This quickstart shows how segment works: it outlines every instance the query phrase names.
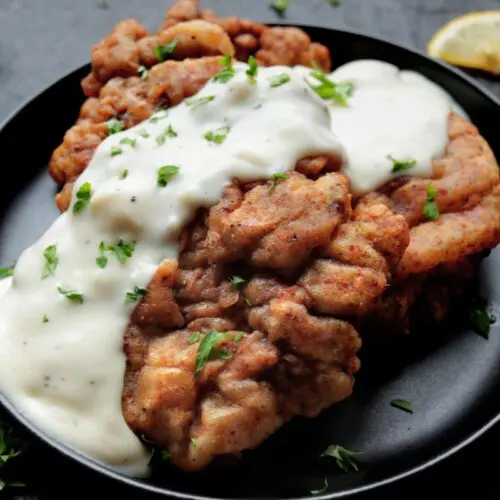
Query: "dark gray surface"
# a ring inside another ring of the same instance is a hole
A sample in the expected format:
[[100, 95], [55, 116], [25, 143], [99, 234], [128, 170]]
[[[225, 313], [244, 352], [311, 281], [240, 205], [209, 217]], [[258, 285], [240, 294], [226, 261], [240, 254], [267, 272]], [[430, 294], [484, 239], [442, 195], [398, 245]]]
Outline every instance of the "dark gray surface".
[[[26, 99], [41, 90], [64, 74], [87, 62], [90, 56], [90, 47], [110, 30], [118, 21], [128, 17], [135, 17], [152, 29], [157, 27], [170, 2], [163, 0], [107, 0], [109, 8], [102, 8], [102, 0], [0, 0], [0, 122]], [[382, 37], [424, 50], [430, 37], [442, 24], [456, 16], [471, 10], [500, 9], [500, 0], [344, 0], [340, 7], [332, 8], [326, 0], [291, 0], [287, 16], [287, 21], [355, 30]], [[259, 21], [273, 22], [278, 18], [268, 8], [269, 0], [202, 0], [202, 6], [209, 8], [216, 8], [217, 14], [246, 16]], [[500, 82], [482, 81], [500, 97]]]

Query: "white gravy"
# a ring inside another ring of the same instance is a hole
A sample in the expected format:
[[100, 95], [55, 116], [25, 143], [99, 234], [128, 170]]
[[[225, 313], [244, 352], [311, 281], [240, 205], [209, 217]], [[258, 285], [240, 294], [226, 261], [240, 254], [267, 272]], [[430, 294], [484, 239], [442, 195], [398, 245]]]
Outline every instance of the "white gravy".
[[[347, 160], [344, 170], [350, 181], [353, 194], [359, 195], [377, 188], [392, 178], [402, 175], [420, 176], [424, 177], [432, 174], [432, 159], [443, 153], [448, 142], [448, 115], [453, 106], [452, 98], [436, 85], [417, 73], [401, 71], [395, 66], [378, 60], [360, 60], [345, 64], [329, 75], [334, 82], [351, 82], [355, 85], [352, 97], [348, 99], [348, 107], [330, 106], [332, 130], [346, 150]], [[415, 167], [392, 174], [393, 163], [390, 158], [400, 161], [416, 161]]]
[[[147, 474], [149, 455], [124, 420], [121, 409], [121, 396], [126, 359], [122, 349], [123, 336], [134, 304], [125, 301], [126, 294], [136, 287], [145, 288], [163, 259], [176, 259], [178, 232], [193, 216], [198, 207], [213, 205], [220, 199], [224, 188], [235, 177], [247, 181], [269, 178], [292, 169], [298, 160], [308, 154], [342, 154], [342, 148], [330, 128], [330, 119], [326, 105], [307, 85], [299, 72], [287, 67], [260, 68], [254, 84], [245, 73], [246, 65], [236, 64], [237, 74], [229, 83], [209, 82], [194, 98], [214, 100], [190, 108], [187, 101], [131, 129], [111, 135], [99, 146], [86, 170], [79, 178], [73, 190], [72, 208], [81, 185], [91, 183], [92, 196], [89, 204], [77, 215], [71, 209], [61, 215], [35, 244], [23, 252], [16, 265], [11, 286], [0, 301], [0, 388], [22, 413], [44, 431], [93, 458], [128, 475], [143, 476]], [[117, 244], [121, 237], [126, 243], [137, 241], [132, 257], [121, 265], [113, 252], [107, 252], [108, 266], [102, 269], [96, 264], [101, 240], [108, 245]], [[56, 244], [58, 263], [53, 275], [41, 280], [45, 262], [44, 249]], [[158, 168], [166, 165], [178, 165], [179, 171], [164, 188], [157, 185]], [[205, 140], [204, 133], [229, 126], [226, 140], [220, 144]], [[83, 294], [83, 303], [69, 299], [58, 291], [59, 286]], [[289, 75], [290, 82], [271, 88], [270, 79], [280, 74]], [[162, 145], [156, 140], [168, 130], [169, 124], [177, 135], [167, 134]], [[115, 147], [122, 154], [110, 155]], [[3, 288], [8, 288], [9, 281], [5, 279]], [[127, 137], [129, 144], [120, 143]]]

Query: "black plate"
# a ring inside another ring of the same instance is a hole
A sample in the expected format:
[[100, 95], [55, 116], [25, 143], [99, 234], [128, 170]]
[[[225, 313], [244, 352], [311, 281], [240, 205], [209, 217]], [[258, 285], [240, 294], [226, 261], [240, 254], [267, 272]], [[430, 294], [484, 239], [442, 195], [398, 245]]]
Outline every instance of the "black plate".
[[[431, 338], [423, 336], [407, 344], [376, 349], [364, 347], [360, 355], [364, 363], [352, 397], [312, 420], [297, 419], [288, 424], [256, 450], [245, 452], [241, 461], [229, 471], [220, 468], [190, 476], [169, 468], [162, 475], [145, 482], [123, 478], [47, 437], [21, 416], [2, 398], [4, 404], [27, 428], [70, 458], [123, 483], [154, 492], [185, 498], [283, 498], [310, 497], [309, 490], [321, 488], [325, 475], [329, 478], [329, 498], [338, 498], [373, 489], [418, 472], [452, 454], [476, 438], [500, 419], [500, 328], [494, 325], [488, 341], [458, 326], [450, 333]], [[9, 171], [9, 183], [0, 199], [0, 261], [4, 266], [14, 263], [21, 251], [37, 239], [58, 215], [53, 199], [56, 189], [47, 173], [46, 165], [52, 151], [60, 142], [64, 133], [74, 122], [83, 99], [79, 82], [90, 68], [84, 67], [68, 75], [32, 100], [11, 117], [0, 130], [0, 146], [5, 170]], [[496, 99], [480, 88], [467, 76], [414, 51], [355, 33], [305, 26], [312, 39], [330, 46], [335, 66], [360, 58], [378, 58], [422, 73], [448, 90], [468, 113], [499, 158], [500, 142], [496, 125], [500, 120], [500, 106]], [[332, 443], [363, 451], [361, 471], [357, 474], [338, 474], [332, 460], [317, 458], [327, 445]], [[500, 268], [500, 253], [495, 250], [483, 264], [480, 277], [481, 292], [493, 307], [500, 302], [500, 282], [493, 278]], [[412, 401], [416, 411], [412, 416], [389, 405], [394, 397]]]

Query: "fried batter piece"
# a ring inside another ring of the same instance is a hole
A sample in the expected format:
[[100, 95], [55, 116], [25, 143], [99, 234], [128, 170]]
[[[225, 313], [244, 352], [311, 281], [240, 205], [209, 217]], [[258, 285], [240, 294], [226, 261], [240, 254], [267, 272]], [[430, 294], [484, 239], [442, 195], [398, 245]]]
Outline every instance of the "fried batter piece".
[[[125, 350], [128, 360], [123, 397], [123, 413], [131, 428], [169, 450], [176, 465], [191, 471], [202, 469], [219, 455], [236, 455], [244, 449], [256, 447], [285, 422], [296, 415], [314, 417], [324, 409], [350, 395], [359, 363], [356, 355], [361, 342], [353, 326], [339, 317], [354, 314], [353, 303], [342, 296], [329, 306], [335, 315], [324, 316], [324, 304], [317, 298], [310, 274], [320, 262], [344, 268], [347, 274], [359, 276], [359, 281], [347, 284], [343, 275], [328, 274], [329, 286], [341, 288], [350, 287], [352, 296], [360, 292], [362, 284], [375, 276], [381, 287], [372, 291], [371, 301], [384, 289], [408, 242], [408, 228], [402, 216], [395, 215], [383, 205], [366, 206], [353, 217], [347, 178], [332, 171], [335, 160], [323, 161], [309, 159], [302, 162], [302, 170], [307, 171], [307, 164], [325, 166], [310, 179], [300, 172], [292, 172], [272, 190], [269, 182], [241, 185], [236, 181], [226, 189], [222, 200], [208, 211], [202, 209], [181, 238], [179, 262], [165, 261], [151, 282], [148, 295], [135, 311], [125, 335]], [[207, 359], [197, 374], [197, 354], [201, 339], [212, 329], [228, 334], [214, 346], [225, 355]], [[231, 286], [230, 277], [236, 273], [246, 280], [242, 286]], [[346, 245], [355, 250], [355, 258], [345, 252]], [[201, 332], [200, 340], [195, 339], [194, 332]], [[330, 300], [335, 301], [335, 293], [329, 292]]]
[[[150, 34], [146, 28], [133, 18], [120, 23], [101, 41], [92, 47], [92, 71], [82, 82], [83, 91], [87, 97], [97, 97], [103, 85], [114, 77], [131, 77], [137, 75], [140, 65], [149, 68], [157, 64], [167, 57], [178, 60], [216, 55], [230, 55], [245, 63], [250, 55], [254, 55], [258, 63], [265, 66], [302, 64], [308, 66], [314, 61], [326, 71], [330, 71], [330, 57], [328, 49], [320, 44], [312, 43], [308, 35], [300, 29], [284, 27], [272, 28], [247, 20], [243, 20], [235, 17], [219, 18], [210, 10], [200, 11], [199, 0], [177, 0], [167, 13], [163, 24], [156, 34]], [[159, 60], [156, 48], [165, 46], [170, 43], [174, 43], [173, 48]]]

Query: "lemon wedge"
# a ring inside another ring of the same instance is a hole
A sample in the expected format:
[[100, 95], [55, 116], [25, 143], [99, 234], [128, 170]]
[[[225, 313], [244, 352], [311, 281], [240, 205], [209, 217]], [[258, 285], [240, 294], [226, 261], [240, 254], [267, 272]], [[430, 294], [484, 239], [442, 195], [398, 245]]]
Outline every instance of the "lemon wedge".
[[437, 31], [428, 44], [427, 51], [430, 56], [443, 60], [454, 65], [484, 70], [494, 74], [500, 74], [500, 10], [494, 11], [472, 12], [456, 18], [450, 21]]

